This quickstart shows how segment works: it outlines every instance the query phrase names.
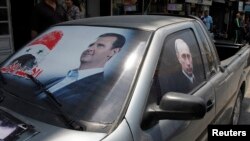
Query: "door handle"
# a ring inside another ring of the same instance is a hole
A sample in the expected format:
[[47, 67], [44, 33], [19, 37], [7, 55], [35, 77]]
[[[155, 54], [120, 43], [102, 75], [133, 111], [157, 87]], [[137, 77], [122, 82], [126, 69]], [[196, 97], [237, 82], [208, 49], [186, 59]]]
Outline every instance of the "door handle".
[[212, 99], [211, 99], [207, 101], [206, 111], [208, 112], [209, 111], [213, 108], [214, 104], [214, 100]]

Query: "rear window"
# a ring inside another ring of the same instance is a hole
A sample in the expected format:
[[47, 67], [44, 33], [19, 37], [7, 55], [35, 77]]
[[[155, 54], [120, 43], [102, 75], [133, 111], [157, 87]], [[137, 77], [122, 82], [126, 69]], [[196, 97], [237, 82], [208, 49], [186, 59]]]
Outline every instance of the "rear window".
[[[2, 87], [8, 93], [35, 105], [35, 108], [40, 108], [51, 113], [56, 111], [51, 104], [48, 92], [52, 94], [63, 110], [71, 117], [75, 120], [91, 122], [97, 122], [103, 124], [112, 124], [121, 111], [134, 77], [136, 71], [141, 61], [146, 48], [146, 44], [151, 33], [150, 32], [128, 29], [100, 27], [78, 26], [58, 26], [50, 29], [29, 43], [5, 62], [1, 67], [1, 72], [7, 83]], [[53, 122], [41, 115], [38, 116], [27, 113], [31, 117], [48, 122], [53, 124]], [[21, 104], [20, 107], [16, 106], [16, 110], [20, 113], [25, 113]]]

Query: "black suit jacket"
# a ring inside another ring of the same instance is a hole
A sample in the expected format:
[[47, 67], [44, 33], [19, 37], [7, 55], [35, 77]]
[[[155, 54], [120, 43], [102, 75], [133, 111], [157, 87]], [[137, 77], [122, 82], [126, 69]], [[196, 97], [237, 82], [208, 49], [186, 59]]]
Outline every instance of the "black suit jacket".
[[54, 92], [53, 94], [58, 101], [62, 104], [62, 108], [69, 113], [79, 117], [82, 115], [78, 112], [80, 111], [91, 111], [87, 109], [89, 104], [89, 107], [93, 107], [93, 104], [97, 101], [104, 98], [104, 94], [100, 92], [104, 82], [103, 71], [102, 73], [98, 73], [87, 77], [76, 81]]
[[[162, 94], [164, 94], [168, 92], [175, 92], [186, 93], [190, 92], [193, 88], [197, 86], [197, 82], [196, 78], [194, 78], [193, 83], [189, 80], [186, 75], [182, 73], [184, 72], [182, 72], [181, 71], [171, 76], [169, 76], [169, 77], [165, 82], [161, 81], [160, 81], [162, 92]], [[161, 79], [160, 77], [159, 79]]]
[[93, 94], [96, 90], [96, 88], [100, 87], [102, 84], [104, 79], [103, 76], [103, 71], [102, 73], [98, 73], [87, 77], [76, 81], [54, 92], [53, 95], [58, 99], [63, 102], [70, 103], [68, 104], [73, 104], [81, 98], [88, 98], [89, 95]]

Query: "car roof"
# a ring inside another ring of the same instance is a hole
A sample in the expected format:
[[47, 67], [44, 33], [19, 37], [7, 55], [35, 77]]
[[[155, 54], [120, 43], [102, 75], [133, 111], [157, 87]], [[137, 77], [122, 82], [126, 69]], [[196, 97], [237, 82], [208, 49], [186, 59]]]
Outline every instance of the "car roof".
[[59, 25], [76, 25], [95, 26], [102, 26], [113, 27], [132, 28], [146, 30], [155, 30], [159, 28], [167, 25], [174, 24], [179, 22], [183, 22], [188, 20], [192, 20], [194, 19], [183, 17], [172, 16], [152, 15], [132, 15], [128, 16], [127, 15], [123, 16], [107, 16], [101, 17], [87, 18], [76, 20], [66, 22], [58, 24]]

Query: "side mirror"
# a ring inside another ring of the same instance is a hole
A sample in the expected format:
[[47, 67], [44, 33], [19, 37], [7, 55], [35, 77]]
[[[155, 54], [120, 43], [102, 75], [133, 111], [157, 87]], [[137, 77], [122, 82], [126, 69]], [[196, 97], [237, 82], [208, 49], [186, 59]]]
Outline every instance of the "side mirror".
[[173, 92], [169, 92], [164, 95], [161, 99], [159, 107], [158, 105], [151, 105], [147, 111], [146, 111], [147, 118], [147, 122], [149, 119], [154, 120], [171, 119], [178, 120], [188, 120], [199, 119], [203, 118], [206, 112], [206, 106], [205, 101], [201, 98], [196, 96], [185, 94]]

